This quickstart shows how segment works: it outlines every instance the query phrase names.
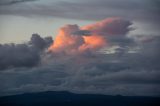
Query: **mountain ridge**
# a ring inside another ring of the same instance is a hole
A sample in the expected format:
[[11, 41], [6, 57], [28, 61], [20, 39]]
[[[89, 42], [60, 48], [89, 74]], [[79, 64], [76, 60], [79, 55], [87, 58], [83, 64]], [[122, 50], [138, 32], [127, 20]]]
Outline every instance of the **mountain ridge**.
[[117, 96], [98, 94], [79, 94], [73, 93], [66, 91], [47, 91], [45, 92], [27, 93], [15, 95], [9, 96], [0, 97], [0, 106], [36, 106], [68, 106], [90, 106], [88, 105], [96, 106], [100, 105], [105, 106], [103, 105], [114, 106], [160, 106], [160, 97], [133, 96], [127, 96], [115, 95]]

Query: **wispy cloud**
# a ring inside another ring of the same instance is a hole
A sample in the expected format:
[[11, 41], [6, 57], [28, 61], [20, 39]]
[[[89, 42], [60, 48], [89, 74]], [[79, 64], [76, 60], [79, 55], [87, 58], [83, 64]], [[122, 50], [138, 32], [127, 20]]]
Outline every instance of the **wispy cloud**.
[[[136, 0], [117, 0], [119, 1], [111, 0], [83, 0], [79, 1], [69, 0], [62, 1], [64, 0], [46, 0], [45, 2], [40, 0], [36, 2], [32, 3], [33, 0], [23, 0], [13, 1], [7, 2], [4, 0], [6, 2], [1, 2], [1, 4], [7, 4], [21, 3], [20, 5], [2, 6], [0, 6], [0, 14], [3, 15], [12, 15], [30, 17], [28, 16], [47, 17], [55, 17], [75, 19], [82, 20], [99, 20], [103, 19], [107, 17], [116, 17], [116, 16], [124, 18], [133, 20], [142, 25], [143, 25], [143, 30], [149, 31], [155, 33], [159, 33], [159, 29], [160, 25], [159, 21], [160, 17], [159, 13], [160, 13], [159, 4], [158, 0], [140, 0], [142, 1]], [[22, 2], [31, 2], [31, 3], [27, 4]]]
[[0, 1], [0, 6], [11, 5], [20, 3], [29, 2], [38, 1], [36, 0], [4, 0]]

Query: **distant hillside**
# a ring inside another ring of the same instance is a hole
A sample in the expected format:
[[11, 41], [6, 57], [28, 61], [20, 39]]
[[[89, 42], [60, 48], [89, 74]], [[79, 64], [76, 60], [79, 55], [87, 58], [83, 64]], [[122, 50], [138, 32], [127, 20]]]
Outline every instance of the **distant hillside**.
[[110, 96], [106, 95], [90, 94], [76, 94], [64, 91], [47, 91], [49, 92], [32, 93], [17, 95], [10, 96], [0, 97], [0, 106], [160, 106], [160, 97], [153, 97], [127, 96]]

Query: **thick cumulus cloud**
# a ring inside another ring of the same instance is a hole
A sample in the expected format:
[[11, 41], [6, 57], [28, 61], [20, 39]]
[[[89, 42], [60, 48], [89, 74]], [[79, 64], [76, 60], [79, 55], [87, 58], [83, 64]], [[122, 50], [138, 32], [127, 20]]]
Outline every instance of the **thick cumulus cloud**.
[[79, 48], [84, 42], [84, 38], [83, 40], [82, 36], [78, 36], [71, 34], [80, 30], [78, 26], [76, 25], [67, 25], [61, 28], [60, 29], [58, 35], [57, 35], [55, 40], [51, 47], [48, 49], [55, 52], [64, 52], [68, 53], [69, 51], [69, 53], [76, 52]]
[[35, 34], [33, 34], [29, 42], [29, 45], [33, 47], [33, 48], [39, 50], [37, 51], [41, 51], [50, 46], [53, 42], [52, 37], [47, 37], [43, 38], [39, 36], [41, 35]]
[[[134, 37], [128, 38], [127, 34], [131, 31], [131, 22], [123, 19], [115, 18], [110, 18], [102, 21], [97, 22], [97, 23], [81, 27], [77, 25], [66, 25], [60, 29], [58, 34], [53, 43], [52, 38], [42, 38], [38, 35], [33, 35], [30, 41], [26, 44], [20, 44], [26, 47], [25, 48], [15, 44], [13, 49], [11, 45], [5, 50], [3, 45], [0, 46], [1, 50], [0, 55], [2, 59], [6, 61], [7, 65], [14, 67], [12, 68], [5, 68], [1, 69], [0, 74], [0, 96], [6, 95], [17, 94], [27, 92], [50, 91], [65, 90], [77, 93], [98, 93], [111, 95], [115, 95], [119, 94], [124, 95], [132, 95], [155, 96], [160, 96], [160, 80], [159, 78], [160, 74], [159, 70], [160, 70], [159, 64], [160, 60], [159, 46], [160, 38], [159, 36], [154, 36], [138, 35]], [[39, 63], [40, 61], [40, 65], [32, 67], [22, 67], [26, 65], [22, 65], [18, 66], [13, 64], [13, 59], [15, 63], [26, 61], [33, 62], [35, 61]], [[97, 45], [102, 44], [104, 40], [105, 45], [100, 45], [97, 49]], [[33, 54], [38, 55], [36, 60]], [[98, 40], [102, 38], [102, 42]], [[2, 65], [4, 62], [0, 60]], [[96, 41], [99, 43], [94, 43]], [[79, 49], [85, 47], [84, 49]], [[20, 56], [17, 58], [18, 54]]]
[[[126, 38], [126, 34], [132, 29], [129, 26], [133, 24], [129, 21], [119, 18], [107, 18], [107, 19], [100, 21], [94, 24], [87, 25], [82, 27], [80, 27], [77, 25], [67, 25], [61, 28], [60, 29], [58, 34], [56, 37], [55, 41], [49, 49], [51, 51], [56, 52], [60, 52], [71, 53], [89, 51], [95, 51], [100, 49], [107, 45], [108, 40], [109, 38], [117, 38], [117, 36], [121, 38]], [[112, 40], [110, 39], [111, 41], [112, 43]]]
[[52, 42], [52, 38], [50, 37], [42, 38], [37, 34], [33, 34], [30, 41], [28, 43], [20, 44], [13, 44], [15, 43], [9, 44], [0, 44], [0, 69], [10, 68], [17, 67], [31, 67], [36, 65], [39, 64], [40, 60], [40, 56], [42, 51], [49, 46]]

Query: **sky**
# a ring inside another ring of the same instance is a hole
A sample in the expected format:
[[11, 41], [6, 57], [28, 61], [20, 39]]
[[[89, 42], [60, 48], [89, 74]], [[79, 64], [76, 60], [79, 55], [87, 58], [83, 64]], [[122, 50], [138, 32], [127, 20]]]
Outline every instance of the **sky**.
[[30, 35], [33, 33], [38, 33], [42, 36], [53, 36], [54, 38], [56, 32], [59, 27], [64, 25], [65, 24], [77, 24], [81, 26], [100, 20], [104, 19], [108, 17], [121, 17], [134, 21], [134, 25], [137, 29], [138, 30], [132, 32], [134, 33], [145, 34], [159, 34], [159, 22], [157, 22], [159, 19], [159, 0], [129, 0], [131, 1], [125, 0], [114, 1], [110, 0], [99, 0], [101, 1], [93, 0], [53, 0], [16, 0], [1, 0], [0, 3], [0, 18], [1, 22], [0, 29], [0, 42], [3, 43], [9, 43], [13, 42], [18, 43], [23, 42], [29, 39]]
[[1, 83], [0, 92], [0, 96], [17, 94], [29, 92], [50, 91], [66, 90], [71, 92], [80, 93], [91, 93], [113, 95], [148, 96], [160, 96], [160, 78], [159, 80], [160, 72], [160, 58], [159, 51], [160, 33], [159, 29], [160, 25], [159, 18], [160, 20], [160, 1], [158, 0], [53, 0], [0, 0], [0, 85]]

